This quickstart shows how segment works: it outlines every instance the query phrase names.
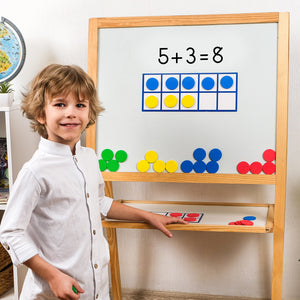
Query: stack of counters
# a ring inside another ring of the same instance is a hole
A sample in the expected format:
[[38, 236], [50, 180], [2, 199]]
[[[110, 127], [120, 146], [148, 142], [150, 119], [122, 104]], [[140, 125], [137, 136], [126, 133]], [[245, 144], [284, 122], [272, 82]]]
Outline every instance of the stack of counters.
[[264, 160], [266, 161], [262, 167], [262, 169], [264, 173], [269, 175], [274, 173], [276, 171], [276, 167], [274, 163], [273, 162], [276, 158], [276, 153], [275, 151], [271, 149], [268, 149], [264, 151], [263, 156]]
[[240, 225], [249, 226], [253, 226], [254, 223], [253, 222], [249, 220], [246, 220], [242, 219], [244, 220], [239, 220], [237, 221], [228, 223], [228, 225]]
[[186, 160], [181, 163], [181, 168], [182, 172], [186, 173], [190, 173], [193, 169], [196, 173], [203, 173], [206, 171], [209, 173], [216, 173], [219, 169], [219, 164], [216, 162], [221, 159], [222, 155], [222, 151], [216, 148], [211, 150], [209, 154], [209, 158], [212, 160], [206, 164], [203, 160], [205, 159], [206, 155], [206, 151], [202, 148], [198, 148], [193, 151], [193, 156], [196, 161], [194, 164], [189, 160]]
[[167, 172], [172, 173], [176, 171], [178, 167], [177, 161], [171, 160], [166, 163], [161, 160], [158, 160], [158, 155], [155, 151], [151, 150], [145, 154], [145, 160], [142, 160], [137, 163], [137, 167], [138, 171], [142, 172], [146, 172], [149, 170], [151, 162], [153, 165], [153, 170], [158, 173], [162, 173], [166, 170]]
[[127, 154], [124, 150], [120, 150], [116, 152], [115, 157], [115, 159], [113, 159], [114, 155], [113, 151], [110, 149], [106, 149], [102, 151], [101, 155], [102, 159], [99, 159], [99, 166], [101, 171], [105, 171], [107, 169], [112, 172], [116, 172], [119, 168], [120, 167], [119, 163], [121, 163], [125, 162], [127, 158]]
[[254, 225], [253, 221], [257, 219], [256, 218], [255, 216], [246, 216], [241, 220], [240, 220], [228, 223], [228, 225], [237, 225], [252, 226]]
[[265, 174], [269, 175], [274, 173], [276, 169], [276, 165], [272, 162], [274, 161], [276, 157], [276, 153], [273, 149], [268, 149], [264, 151], [263, 156], [263, 157], [266, 162], [263, 164], [257, 161], [253, 162], [249, 165], [249, 163], [245, 161], [242, 161], [238, 163], [237, 167], [237, 171], [241, 174], [246, 174], [250, 171], [253, 174], [259, 174], [263, 171]]

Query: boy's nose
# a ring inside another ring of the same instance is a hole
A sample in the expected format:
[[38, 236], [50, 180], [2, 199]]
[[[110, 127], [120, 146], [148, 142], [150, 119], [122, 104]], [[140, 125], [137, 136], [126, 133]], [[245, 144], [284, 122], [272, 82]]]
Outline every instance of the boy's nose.
[[70, 105], [70, 107], [69, 105], [65, 111], [65, 115], [68, 117], [74, 117], [76, 116], [76, 112], [75, 107]]

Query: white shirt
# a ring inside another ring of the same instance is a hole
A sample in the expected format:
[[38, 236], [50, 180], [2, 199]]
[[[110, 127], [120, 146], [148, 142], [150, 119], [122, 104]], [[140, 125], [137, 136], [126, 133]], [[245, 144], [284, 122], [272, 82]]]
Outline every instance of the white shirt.
[[[42, 138], [38, 148], [31, 160], [24, 165], [15, 182], [9, 198], [8, 205], [1, 224], [0, 236], [1, 242], [8, 251], [15, 265], [21, 264], [37, 254], [62, 271], [76, 279], [85, 292], [79, 299], [86, 300], [96, 299], [105, 300], [109, 299], [109, 287], [108, 272], [109, 254], [108, 245], [103, 233], [101, 219], [101, 214], [107, 215], [113, 200], [104, 196], [104, 183], [95, 153], [92, 149], [81, 147], [79, 142], [76, 146], [76, 155], [73, 156], [69, 146], [53, 142]], [[52, 292], [47, 282], [33, 272], [29, 270], [24, 283], [21, 299], [28, 300], [57, 299]]]

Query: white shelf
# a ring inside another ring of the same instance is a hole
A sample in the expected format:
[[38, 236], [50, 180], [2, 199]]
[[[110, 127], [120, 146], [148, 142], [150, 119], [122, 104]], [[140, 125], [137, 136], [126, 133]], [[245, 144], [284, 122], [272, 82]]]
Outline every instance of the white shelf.
[[[23, 116], [19, 104], [13, 103], [12, 107], [0, 107], [0, 137], [6, 138], [8, 160], [9, 180], [9, 189], [11, 189], [18, 174], [24, 163], [30, 159], [37, 147], [40, 137], [31, 130], [29, 120]], [[0, 299], [11, 300], [18, 300], [17, 292], [14, 296], [14, 290], [19, 292], [23, 283], [24, 277], [24, 273], [19, 267], [18, 269], [14, 267], [14, 288], [4, 295], [0, 296]], [[0, 222], [4, 211], [7, 205], [6, 203], [0, 203]]]
[[0, 211], [3, 210], [5, 210], [7, 205], [8, 204], [0, 204]]

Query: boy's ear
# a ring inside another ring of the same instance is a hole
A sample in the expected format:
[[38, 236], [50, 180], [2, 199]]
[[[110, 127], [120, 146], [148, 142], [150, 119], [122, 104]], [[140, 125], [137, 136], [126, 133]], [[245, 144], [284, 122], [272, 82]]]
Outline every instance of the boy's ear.
[[46, 122], [45, 123], [45, 118], [43, 117], [37, 117], [37, 119], [36, 119], [40, 124], [44, 125]]

